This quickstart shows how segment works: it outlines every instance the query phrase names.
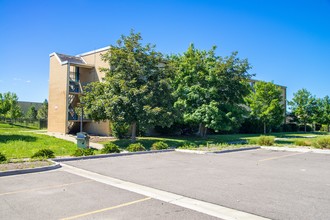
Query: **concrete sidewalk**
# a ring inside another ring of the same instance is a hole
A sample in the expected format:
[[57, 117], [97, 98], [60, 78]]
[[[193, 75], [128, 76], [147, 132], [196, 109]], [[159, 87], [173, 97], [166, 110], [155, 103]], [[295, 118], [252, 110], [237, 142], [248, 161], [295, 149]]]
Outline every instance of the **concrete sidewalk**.
[[[72, 135], [59, 133], [51, 132], [46, 132], [48, 133], [43, 133], [41, 134], [46, 134], [50, 136], [56, 137], [57, 138], [69, 141], [76, 143], [77, 143], [76, 136]], [[102, 144], [90, 142], [90, 147], [100, 150], [101, 149], [104, 147]]]

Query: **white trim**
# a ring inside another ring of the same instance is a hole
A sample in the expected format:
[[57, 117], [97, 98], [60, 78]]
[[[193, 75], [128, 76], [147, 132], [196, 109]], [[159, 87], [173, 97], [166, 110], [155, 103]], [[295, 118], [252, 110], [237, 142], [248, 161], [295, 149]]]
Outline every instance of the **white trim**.
[[104, 51], [110, 49], [110, 46], [106, 46], [108, 47], [105, 47], [91, 51], [76, 55], [78, 57], [84, 56], [99, 52]]
[[54, 53], [49, 54], [49, 57], [55, 56], [60, 64], [63, 65], [63, 64], [58, 56], [56, 52], [52, 52]]
[[86, 65], [87, 63], [84, 59], [83, 57], [80, 57], [84, 62]]

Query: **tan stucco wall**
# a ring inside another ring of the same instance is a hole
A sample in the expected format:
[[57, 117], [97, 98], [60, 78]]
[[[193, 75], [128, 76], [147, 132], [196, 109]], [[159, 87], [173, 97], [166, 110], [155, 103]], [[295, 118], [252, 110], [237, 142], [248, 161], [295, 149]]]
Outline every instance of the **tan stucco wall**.
[[[109, 68], [109, 64], [103, 61], [102, 60], [100, 55], [107, 52], [107, 50], [106, 50], [98, 52], [89, 54], [81, 56], [89, 65], [93, 65], [95, 68], [91, 69], [87, 69], [83, 68], [80, 69], [80, 79], [82, 83], [88, 82], [101, 81], [103, 77], [104, 78], [105, 74], [100, 71], [99, 67], [105, 68]], [[102, 135], [106, 135], [106, 136], [110, 134], [109, 124], [108, 120], [104, 122], [96, 122], [88, 123], [85, 125], [85, 129], [87, 133]]]
[[95, 134], [104, 136], [108, 136], [110, 134], [109, 123], [110, 122], [106, 121], [104, 122], [94, 122], [88, 123], [84, 126], [84, 130], [88, 133], [91, 134]]
[[86, 55], [81, 56], [87, 63], [88, 64], [93, 65], [96, 67], [91, 70], [91, 81], [101, 81], [104, 77], [105, 75], [99, 69], [100, 67], [105, 68], [109, 68], [109, 64], [103, 61], [102, 60], [100, 55], [106, 53], [107, 51], [108, 50], [103, 50], [105, 51], [102, 51]]
[[54, 132], [67, 133], [67, 124], [66, 126], [67, 117], [67, 65], [61, 65], [55, 56], [50, 57], [49, 87], [49, 91], [48, 122], [48, 132]]

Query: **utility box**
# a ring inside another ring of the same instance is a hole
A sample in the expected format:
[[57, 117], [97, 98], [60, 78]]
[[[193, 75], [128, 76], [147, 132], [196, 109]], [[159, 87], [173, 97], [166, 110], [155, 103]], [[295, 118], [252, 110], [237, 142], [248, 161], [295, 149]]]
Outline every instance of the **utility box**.
[[89, 139], [90, 139], [89, 135], [85, 132], [81, 132], [77, 133], [77, 146], [80, 148], [88, 148], [89, 146]]

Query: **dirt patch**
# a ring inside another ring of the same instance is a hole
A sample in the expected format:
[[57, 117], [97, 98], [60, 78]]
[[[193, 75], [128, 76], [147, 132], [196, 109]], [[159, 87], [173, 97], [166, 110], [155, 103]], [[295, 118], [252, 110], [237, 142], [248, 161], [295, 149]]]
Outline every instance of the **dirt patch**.
[[90, 138], [90, 142], [96, 143], [101, 142], [110, 141], [115, 139], [117, 138], [112, 137], [96, 136], [92, 136], [91, 134]]
[[0, 171], [18, 170], [23, 169], [34, 168], [48, 166], [53, 164], [52, 162], [48, 161], [26, 161], [22, 162], [13, 162], [2, 164], [0, 164]]

